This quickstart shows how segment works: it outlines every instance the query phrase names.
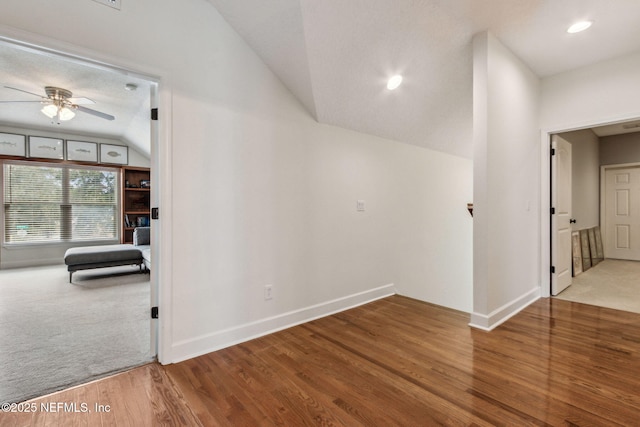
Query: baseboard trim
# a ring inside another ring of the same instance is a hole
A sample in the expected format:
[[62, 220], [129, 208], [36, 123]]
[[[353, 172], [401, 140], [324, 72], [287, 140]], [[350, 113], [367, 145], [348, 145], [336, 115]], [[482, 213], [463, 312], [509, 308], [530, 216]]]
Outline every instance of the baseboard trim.
[[235, 327], [187, 340], [176, 342], [171, 347], [172, 356], [168, 363], [176, 363], [247, 341], [285, 329], [316, 319], [321, 318], [383, 298], [396, 294], [395, 284], [389, 284], [380, 287], [318, 304], [245, 324]]
[[495, 310], [487, 315], [475, 312], [471, 313], [469, 326], [487, 331], [491, 331], [498, 326], [503, 323], [540, 298], [540, 288], [536, 287], [523, 295]]

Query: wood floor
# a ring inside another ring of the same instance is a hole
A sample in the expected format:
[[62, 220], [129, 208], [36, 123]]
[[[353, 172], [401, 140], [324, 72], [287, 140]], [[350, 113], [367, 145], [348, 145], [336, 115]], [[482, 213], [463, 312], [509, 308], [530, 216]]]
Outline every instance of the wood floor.
[[[0, 426], [58, 425], [121, 426], [165, 425], [170, 426], [301, 426], [326, 425], [341, 426], [523, 425], [578, 426], [640, 425], [640, 315], [553, 299], [541, 299], [490, 333], [468, 328], [468, 315], [399, 296], [392, 297], [181, 363], [165, 366], [152, 364], [116, 376], [29, 402], [37, 405], [35, 413], [0, 413]], [[60, 403], [86, 404], [89, 412], [45, 412], [40, 406]], [[96, 412], [96, 404], [101, 406], [109, 411]]]

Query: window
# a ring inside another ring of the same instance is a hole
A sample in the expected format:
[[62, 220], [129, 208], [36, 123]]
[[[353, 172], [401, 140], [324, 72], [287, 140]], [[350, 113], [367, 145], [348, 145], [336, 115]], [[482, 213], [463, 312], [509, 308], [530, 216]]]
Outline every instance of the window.
[[5, 162], [3, 169], [4, 193], [4, 242], [8, 244], [59, 242], [97, 240], [112, 240], [117, 238], [118, 226], [118, 182], [119, 170], [112, 168], [93, 167], [25, 162]]

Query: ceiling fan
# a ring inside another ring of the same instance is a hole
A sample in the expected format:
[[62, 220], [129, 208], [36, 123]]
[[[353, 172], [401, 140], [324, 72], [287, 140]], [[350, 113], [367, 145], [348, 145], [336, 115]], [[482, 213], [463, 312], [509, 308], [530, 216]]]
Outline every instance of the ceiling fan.
[[41, 112], [59, 124], [63, 121], [71, 120], [75, 115], [75, 110], [79, 111], [108, 120], [115, 120], [114, 116], [95, 110], [85, 107], [81, 104], [95, 104], [95, 102], [87, 98], [72, 98], [72, 92], [66, 89], [50, 86], [44, 88], [47, 97], [20, 89], [4, 86], [5, 88], [25, 93], [39, 97], [39, 101], [0, 101], [0, 103], [22, 103], [37, 102], [45, 105], [41, 110]]

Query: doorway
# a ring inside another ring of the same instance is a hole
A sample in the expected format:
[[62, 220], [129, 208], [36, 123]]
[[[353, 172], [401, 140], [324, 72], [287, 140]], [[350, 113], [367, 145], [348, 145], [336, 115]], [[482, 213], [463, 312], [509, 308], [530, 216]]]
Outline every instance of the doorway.
[[[639, 300], [639, 291], [616, 287], [619, 282], [632, 284], [637, 280], [625, 280], [631, 275], [635, 278], [634, 265], [627, 265], [617, 260], [622, 256], [611, 249], [613, 245], [628, 253], [634, 233], [640, 234], [639, 227], [628, 221], [624, 223], [607, 224], [607, 210], [616, 209], [624, 215], [624, 220], [631, 219], [628, 214], [634, 211], [633, 200], [625, 195], [630, 196], [626, 181], [633, 181], [636, 172], [614, 164], [623, 159], [633, 159], [636, 154], [640, 163], [640, 133], [636, 133], [640, 122], [636, 120], [554, 134], [551, 138], [560, 137], [570, 142], [572, 151], [571, 172], [570, 216], [571, 232], [588, 242], [579, 253], [586, 251], [591, 258], [585, 260], [584, 269], [574, 263], [572, 270], [572, 284], [561, 292], [554, 292], [554, 285], [559, 277], [553, 270], [560, 251], [567, 252], [566, 248], [560, 248], [557, 243], [557, 231], [553, 227], [555, 215], [550, 215], [550, 252], [551, 268], [549, 294], [564, 299], [631, 311], [639, 310], [640, 300], [636, 306], [633, 299]], [[554, 194], [556, 187], [562, 179], [550, 161], [550, 195]], [[608, 172], [613, 194], [606, 197], [606, 186], [607, 170], [623, 172], [619, 174]], [[600, 237], [600, 232], [602, 237], [600, 244], [601, 249], [597, 249], [596, 243]], [[638, 180], [640, 186], [640, 168], [638, 168]], [[550, 205], [557, 208], [555, 199]], [[625, 256], [628, 260], [634, 257]]]
[[[159, 135], [158, 122], [150, 119], [150, 109], [158, 106], [159, 78], [99, 62], [83, 57], [5, 38], [0, 35], [0, 50], [6, 55], [21, 55], [24, 61], [0, 61], [8, 68], [3, 70], [3, 89], [13, 93], [28, 92], [24, 97], [39, 93], [40, 87], [64, 80], [71, 82], [74, 88], [93, 82], [97, 95], [78, 90], [77, 94], [97, 102], [99, 106], [91, 110], [103, 109], [135, 91], [137, 96], [142, 92], [146, 101], [143, 112], [133, 113], [108, 111], [118, 118], [128, 117], [129, 130], [123, 133], [122, 139], [129, 148], [127, 164], [134, 164], [146, 155], [151, 170], [152, 184], [150, 192], [151, 206], [158, 206], [160, 192], [159, 167]], [[31, 124], [21, 121], [21, 113], [34, 104], [26, 102], [9, 110], [0, 111], [0, 120], [10, 129], [20, 129], [15, 134], [24, 134], [26, 141], [31, 134], [43, 137], [59, 136], [62, 141], [91, 139], [90, 143], [101, 144], [118, 138], [107, 129], [108, 123], [94, 119], [91, 130], [81, 128], [80, 120], [66, 122], [53, 129], [48, 128], [48, 124]], [[157, 320], [151, 319], [150, 308], [158, 305], [160, 230], [152, 220], [151, 224], [153, 237], [151, 244], [155, 262], [151, 262], [151, 271], [144, 295], [146, 302], [143, 315], [147, 326], [147, 343], [143, 344], [148, 350], [149, 360], [156, 359], [158, 350], [158, 333]], [[85, 297], [96, 289], [105, 294], [114, 289], [113, 280], [126, 284], [124, 290], [138, 296], [142, 295], [134, 287], [137, 283], [126, 289], [127, 280], [137, 278], [124, 267], [117, 267], [110, 270], [89, 270], [94, 277], [82, 290]], [[90, 377], [75, 381], [80, 382], [130, 367], [111, 364], [106, 360], [108, 368], [87, 367]], [[26, 283], [41, 282], [57, 274], [65, 265], [57, 265], [53, 268], [42, 266], [36, 268], [39, 279], [27, 279]], [[40, 260], [62, 260], [63, 247], [49, 244], [40, 253]], [[8, 250], [3, 249], [0, 261], [11, 261], [11, 255], [18, 262], [25, 262], [25, 248]], [[136, 133], [146, 135], [147, 150], [140, 148], [140, 138], [135, 138]], [[112, 85], [120, 81], [129, 85], [121, 84], [119, 88], [125, 95], [110, 92]], [[18, 71], [12, 68], [24, 63], [34, 64], [30, 70]], [[14, 398], [21, 399], [33, 396], [33, 392], [29, 391]], [[50, 309], [53, 298], [40, 298]], [[51, 369], [51, 362], [43, 358], [42, 363], [45, 369]], [[67, 387], [74, 382], [55, 384], [54, 388]], [[29, 311], [29, 321], [41, 316]], [[6, 271], [16, 275], [20, 270], [16, 268]], [[103, 354], [96, 354], [96, 358], [109, 359]], [[53, 390], [48, 386], [40, 391], [48, 392]], [[39, 108], [35, 108], [34, 113], [40, 118]], [[61, 286], [64, 292], [69, 290], [69, 286]], [[24, 371], [16, 373], [23, 376], [29, 371]], [[47, 66], [37, 66], [43, 60]], [[10, 348], [11, 342], [1, 344]], [[36, 80], [39, 86], [32, 86]], [[102, 306], [109, 305], [105, 300]], [[43, 292], [36, 292], [41, 297]], [[122, 334], [131, 333], [123, 330]]]

